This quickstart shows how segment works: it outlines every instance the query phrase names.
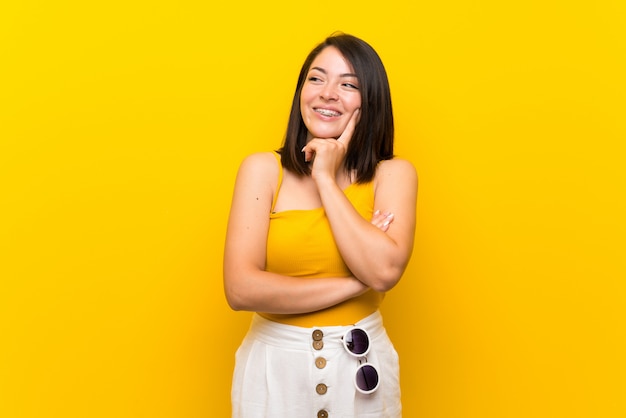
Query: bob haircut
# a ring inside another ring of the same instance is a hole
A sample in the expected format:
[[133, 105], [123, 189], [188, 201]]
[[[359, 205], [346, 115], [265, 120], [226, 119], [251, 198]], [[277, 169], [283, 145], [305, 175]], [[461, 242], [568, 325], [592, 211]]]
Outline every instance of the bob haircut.
[[310, 52], [300, 70], [283, 145], [279, 150], [283, 167], [301, 176], [310, 175], [311, 168], [304, 160], [301, 150], [306, 144], [308, 132], [301, 115], [300, 96], [312, 63], [321, 51], [328, 47], [335, 47], [352, 66], [359, 82], [359, 89], [361, 96], [361, 103], [360, 117], [348, 146], [343, 169], [349, 171], [356, 170], [356, 183], [366, 183], [373, 180], [378, 162], [393, 158], [394, 125], [390, 91], [387, 75], [381, 59], [376, 52], [368, 43], [354, 36], [340, 33], [331, 35]]

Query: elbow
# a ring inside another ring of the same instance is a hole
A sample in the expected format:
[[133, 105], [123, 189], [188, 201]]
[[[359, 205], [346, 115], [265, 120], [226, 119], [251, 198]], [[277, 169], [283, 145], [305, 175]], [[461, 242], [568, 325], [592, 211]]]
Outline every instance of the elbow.
[[258, 274], [256, 269], [236, 267], [225, 265], [223, 272], [223, 281], [225, 297], [229, 307], [235, 311], [255, 311], [259, 310], [259, 305], [263, 297], [262, 292], [255, 283], [257, 283]]
[[244, 304], [236, 297], [226, 292], [226, 299], [229, 306], [232, 310], [236, 311], [240, 311], [245, 310], [244, 308]]
[[237, 290], [237, 286], [230, 280], [225, 276], [224, 279], [224, 291], [226, 300], [230, 308], [235, 311], [240, 311], [249, 310], [246, 302], [245, 294]]
[[225, 293], [227, 302], [230, 308], [235, 311], [250, 311], [251, 309], [250, 305], [243, 296], [235, 292], [231, 292], [227, 291]]
[[394, 281], [390, 280], [381, 280], [377, 281], [370, 286], [375, 291], [380, 293], [384, 293], [389, 291], [398, 283], [399, 279]]
[[380, 293], [384, 293], [390, 291], [400, 280], [404, 271], [404, 268], [401, 268], [392, 266], [387, 268], [378, 270], [373, 278], [372, 277], [368, 284], [372, 289]]

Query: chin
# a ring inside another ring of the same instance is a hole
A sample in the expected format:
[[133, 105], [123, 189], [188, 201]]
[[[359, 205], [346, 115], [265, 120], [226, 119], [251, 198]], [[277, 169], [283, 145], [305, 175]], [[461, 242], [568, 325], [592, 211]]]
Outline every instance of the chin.
[[309, 130], [310, 136], [311, 134], [314, 138], [333, 139], [337, 139], [340, 135], [341, 137], [341, 132], [339, 131], [331, 131], [327, 130], [319, 131], [311, 131]]

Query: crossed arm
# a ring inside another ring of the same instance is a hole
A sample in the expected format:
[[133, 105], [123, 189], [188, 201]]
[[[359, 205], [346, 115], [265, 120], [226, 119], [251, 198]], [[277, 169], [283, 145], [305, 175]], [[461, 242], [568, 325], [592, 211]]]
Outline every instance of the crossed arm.
[[333, 236], [344, 261], [354, 276], [369, 287], [380, 292], [388, 291], [397, 284], [403, 273], [410, 258], [413, 247], [416, 219], [417, 177], [413, 167], [408, 161], [397, 159], [380, 162], [375, 180], [375, 198], [374, 207], [383, 209], [383, 215], [388, 214], [384, 222], [392, 221], [387, 230], [377, 226], [375, 222], [368, 221], [359, 215], [335, 182], [326, 177], [315, 178], [319, 193], [333, 232]]
[[[415, 205], [417, 181], [413, 167], [407, 161], [393, 160], [381, 163], [376, 182], [376, 206], [384, 209], [370, 221], [365, 220], [356, 212], [339, 187], [333, 181], [317, 185], [340, 252], [353, 276], [306, 280], [265, 271], [266, 247], [270, 211], [278, 175], [275, 158], [269, 153], [252, 155], [244, 160], [238, 172], [229, 219], [224, 256], [224, 287], [228, 303], [234, 309], [283, 314], [312, 312], [332, 306], [359, 295], [371, 288], [384, 292], [396, 284], [405, 268], [412, 249], [415, 224]], [[393, 217], [388, 217], [387, 212], [393, 212]]]

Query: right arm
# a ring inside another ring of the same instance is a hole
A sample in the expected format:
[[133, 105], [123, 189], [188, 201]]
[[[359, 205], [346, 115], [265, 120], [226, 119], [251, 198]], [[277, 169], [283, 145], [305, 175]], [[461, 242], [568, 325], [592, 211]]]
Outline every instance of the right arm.
[[266, 253], [266, 245], [270, 221], [269, 216], [278, 178], [278, 168], [275, 157], [270, 153], [252, 154], [242, 162], [237, 175], [227, 230], [224, 257], [224, 287], [227, 300], [232, 309], [280, 314], [294, 314], [311, 312], [330, 307], [363, 293], [369, 288], [352, 276], [346, 277], [307, 279], [291, 277], [265, 271]]

